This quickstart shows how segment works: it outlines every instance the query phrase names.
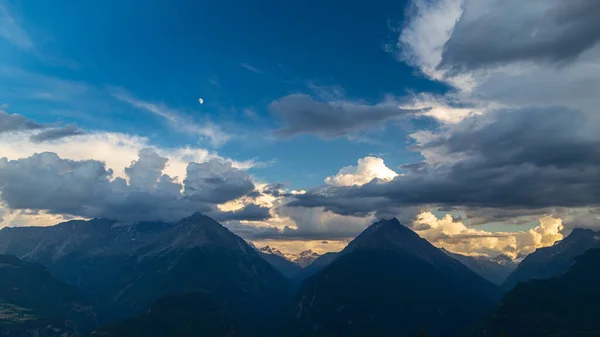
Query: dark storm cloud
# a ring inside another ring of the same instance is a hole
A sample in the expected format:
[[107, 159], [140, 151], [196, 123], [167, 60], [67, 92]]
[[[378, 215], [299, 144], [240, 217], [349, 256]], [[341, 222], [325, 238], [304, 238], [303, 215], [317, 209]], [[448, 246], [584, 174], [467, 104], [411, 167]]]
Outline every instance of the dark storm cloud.
[[322, 187], [297, 196], [288, 206], [321, 207], [339, 214], [360, 215], [372, 212], [387, 212], [409, 206], [422, 205], [458, 206], [472, 208], [537, 209], [551, 207], [582, 207], [600, 204], [600, 135], [597, 131], [600, 123], [582, 113], [562, 108], [505, 110], [467, 119], [453, 129], [430, 138], [414, 148], [424, 153], [434, 153], [456, 159], [455, 163], [429, 166], [427, 170], [400, 175], [388, 183], [373, 181], [363, 186], [345, 187]]
[[445, 44], [439, 68], [450, 68], [457, 71], [504, 64], [517, 61], [542, 61], [559, 63], [573, 59], [600, 41], [600, 0], [532, 0], [528, 1], [516, 0], [467, 0], [463, 5], [463, 13], [453, 30], [451, 37]]
[[9, 114], [0, 107], [0, 133], [22, 131], [43, 129], [54, 125], [49, 124], [39, 124], [34, 121], [27, 118], [21, 115], [17, 114]]
[[187, 168], [187, 174], [184, 181], [185, 187], [185, 195], [192, 200], [203, 202], [222, 203], [236, 199], [254, 191], [254, 185], [248, 172], [234, 168], [231, 162], [219, 160], [212, 160], [202, 163], [190, 163]]
[[385, 121], [416, 112], [411, 110], [406, 110], [399, 108], [399, 104], [391, 100], [373, 105], [343, 102], [325, 102], [315, 101], [312, 97], [302, 94], [291, 94], [271, 103], [269, 109], [282, 123], [283, 127], [275, 132], [280, 136], [293, 136], [301, 134], [312, 134], [324, 138], [334, 138], [344, 136], [361, 130], [372, 129]]
[[263, 188], [262, 193], [266, 195], [270, 195], [274, 197], [287, 197], [293, 195], [290, 193], [285, 191], [284, 189], [284, 185], [280, 183], [272, 183]]
[[236, 221], [227, 223], [227, 227], [234, 233], [247, 239], [256, 240], [270, 239], [279, 240], [320, 240], [344, 240], [353, 238], [361, 232], [364, 228], [358, 231], [341, 231], [337, 230], [327, 231], [312, 231], [295, 229], [287, 226], [282, 229], [279, 229], [275, 227], [260, 227], [248, 225]]
[[270, 212], [270, 208], [266, 207], [262, 207], [258, 205], [254, 204], [250, 204], [238, 210], [225, 212], [219, 212], [214, 214], [213, 218], [218, 221], [231, 221], [235, 220], [260, 221], [268, 220], [271, 216]]
[[[66, 214], [87, 217], [100, 217], [124, 221], [170, 221], [177, 220], [196, 212], [214, 212], [215, 204], [232, 200], [255, 188], [247, 173], [233, 168], [230, 163], [217, 159], [213, 159], [205, 163], [189, 163], [188, 174], [183, 185], [162, 172], [167, 163], [167, 159], [160, 156], [153, 150], [145, 149], [139, 152], [139, 159], [125, 169], [129, 182], [122, 178], [112, 178], [113, 171], [106, 168], [104, 163], [95, 160], [75, 161], [61, 158], [50, 152], [35, 154], [30, 157], [16, 160], [0, 159], [0, 191], [3, 200], [10, 209], [22, 209], [45, 210], [51, 213]], [[238, 219], [242, 219], [244, 214], [254, 218], [258, 218], [260, 211], [251, 207], [236, 215]]]
[[34, 142], [41, 142], [55, 140], [67, 137], [75, 136], [85, 134], [77, 125], [78, 124], [72, 123], [74, 124], [67, 124], [61, 127], [49, 129], [47, 130], [31, 136], [30, 139]]
[[6, 105], [2, 105], [0, 108], [0, 134], [5, 133], [12, 133], [16, 132], [42, 130], [41, 131], [30, 136], [30, 140], [37, 143], [46, 141], [55, 140], [66, 137], [80, 135], [84, 133], [75, 123], [62, 126], [58, 123], [48, 124], [41, 124], [18, 114], [10, 114], [5, 111]]

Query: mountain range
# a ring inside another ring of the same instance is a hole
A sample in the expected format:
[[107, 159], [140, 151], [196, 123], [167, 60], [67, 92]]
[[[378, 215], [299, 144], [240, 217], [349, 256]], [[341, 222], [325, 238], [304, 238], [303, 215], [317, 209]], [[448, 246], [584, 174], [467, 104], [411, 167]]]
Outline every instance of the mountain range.
[[267, 255], [274, 255], [282, 257], [291, 262], [293, 262], [298, 265], [302, 268], [304, 268], [311, 264], [317, 259], [321, 256], [320, 254], [311, 250], [304, 251], [297, 254], [289, 253], [283, 253], [279, 250], [277, 248], [273, 248], [269, 246], [265, 246], [257, 250]]
[[509, 257], [500, 255], [494, 258], [490, 258], [483, 256], [470, 256], [453, 253], [442, 248], [444, 253], [460, 262], [479, 275], [489, 281], [499, 286], [503, 283], [506, 279], [517, 266], [517, 264]]
[[15, 255], [22, 259], [43, 264], [57, 278], [69, 284], [95, 304], [99, 315], [99, 322], [104, 324], [145, 312], [160, 297], [175, 293], [195, 291], [207, 291], [224, 304], [238, 325], [247, 330], [255, 330], [269, 319], [280, 314], [289, 292], [289, 285], [285, 278], [243, 240], [212, 219], [199, 213], [173, 224], [145, 223], [124, 226], [111, 221], [96, 219], [89, 221], [72, 221], [49, 227], [7, 228], [0, 231], [0, 252]]
[[573, 264], [576, 257], [581, 255], [588, 250], [594, 248], [600, 248], [600, 234], [590, 229], [574, 229], [567, 237], [551, 246], [537, 249], [535, 252], [525, 257], [515, 270], [511, 273], [503, 284], [504, 289], [509, 290], [513, 288], [519, 283], [535, 279], [543, 279], [553, 277], [567, 272]]
[[[91, 336], [131, 336], [182, 337], [202, 335], [235, 337], [274, 336], [416, 336], [423, 327], [429, 336], [480, 336], [487, 331], [495, 333], [504, 328], [508, 336], [542, 336], [549, 331], [564, 333], [555, 336], [592, 336], [596, 328], [593, 324], [574, 331], [579, 318], [567, 315], [562, 311], [581, 305], [587, 299], [596, 300], [592, 283], [596, 278], [598, 253], [584, 252], [598, 245], [598, 234], [590, 230], [575, 230], [567, 237], [553, 246], [539, 249], [524, 259], [510, 275], [514, 262], [503, 255], [490, 259], [460, 255], [435, 247], [395, 219], [379, 221], [369, 227], [340, 252], [320, 255], [310, 251], [298, 255], [295, 263], [272, 246], [257, 249], [212, 219], [200, 213], [171, 224], [154, 222], [127, 224], [101, 219], [68, 221], [54, 226], [7, 228], [0, 230], [0, 255], [0, 269], [0, 336], [80, 336], [82, 332], [96, 330]], [[529, 319], [553, 328], [536, 329], [521, 327]], [[576, 284], [587, 277], [588, 283], [578, 290]], [[551, 295], [562, 292], [566, 295], [549, 300]]]
[[592, 249], [587, 251], [582, 255], [575, 257], [572, 267], [565, 273], [551, 278], [530, 280], [519, 284], [504, 296], [494, 312], [482, 327], [477, 328], [471, 336], [481, 337], [486, 336], [497, 336], [500, 331], [504, 331], [505, 336], [516, 337], [585, 337], [600, 336], [600, 305], [600, 286], [600, 249]]
[[313, 275], [331, 263], [338, 253], [334, 252], [329, 252], [321, 255], [311, 250], [304, 251], [298, 254], [285, 254], [275, 248], [268, 246], [260, 248], [256, 248], [260, 255], [268, 262], [290, 280], [295, 288], [305, 279]]

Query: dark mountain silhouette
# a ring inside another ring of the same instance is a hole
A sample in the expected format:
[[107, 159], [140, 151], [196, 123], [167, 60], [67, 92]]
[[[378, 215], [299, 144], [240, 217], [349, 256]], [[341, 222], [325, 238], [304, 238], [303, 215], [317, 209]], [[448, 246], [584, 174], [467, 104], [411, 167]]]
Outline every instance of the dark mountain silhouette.
[[569, 236], [551, 246], [537, 249], [536, 251], [524, 258], [515, 270], [511, 273], [503, 284], [504, 289], [509, 290], [515, 287], [518, 283], [536, 279], [543, 279], [557, 276], [568, 271], [574, 261], [574, 258], [582, 254], [589, 249], [594, 248], [600, 248], [600, 234], [589, 229], [574, 229]]
[[348, 245], [331, 264], [302, 284], [298, 293], [294, 314], [296, 319], [293, 331], [302, 336], [417, 336], [422, 327], [427, 327], [429, 337], [452, 335], [465, 325], [483, 317], [487, 311], [492, 309], [499, 296], [499, 289], [438, 249], [409, 229], [401, 225], [396, 219], [374, 223]]
[[56, 279], [41, 265], [22, 261], [14, 256], [6, 255], [0, 255], [0, 336], [29, 336], [58, 337], [74, 336], [78, 333], [92, 330], [97, 327], [95, 313], [89, 302], [84, 299], [69, 286]]
[[303, 268], [293, 275], [292, 280], [295, 285], [298, 286], [306, 279], [314, 275], [326, 267], [334, 261], [338, 254], [338, 252], [330, 252], [324, 254], [320, 256], [310, 264]]
[[487, 280], [499, 286], [503, 283], [510, 273], [515, 269], [517, 265], [511, 261], [501, 260], [507, 263], [501, 263], [483, 256], [468, 256], [450, 252], [442, 248], [442, 251], [451, 257], [462, 263], [474, 272]]
[[496, 336], [502, 329], [507, 337], [585, 337], [600, 336], [600, 305], [600, 258], [600, 249], [592, 249], [577, 257], [571, 269], [567, 272], [556, 277], [520, 283], [512, 290], [505, 295], [495, 311], [484, 326], [477, 328], [471, 336]]
[[169, 294], [194, 291], [209, 292], [225, 305], [234, 320], [238, 320], [250, 330], [280, 314], [281, 309], [289, 294], [288, 284], [284, 277], [243, 240], [209, 217], [197, 214], [171, 225], [154, 223], [125, 226], [108, 220], [72, 221], [51, 227], [35, 228], [8, 228], [0, 231], [0, 251], [13, 253], [25, 259], [42, 263], [58, 278], [70, 284], [95, 303], [103, 324], [145, 312], [159, 298]]
[[227, 315], [224, 305], [220, 303], [211, 295], [207, 293], [185, 293], [168, 295], [158, 300], [153, 304], [148, 313], [137, 317], [124, 320], [110, 325], [91, 334], [90, 337], [192, 337], [200, 336], [223, 337], [233, 337], [240, 336]]

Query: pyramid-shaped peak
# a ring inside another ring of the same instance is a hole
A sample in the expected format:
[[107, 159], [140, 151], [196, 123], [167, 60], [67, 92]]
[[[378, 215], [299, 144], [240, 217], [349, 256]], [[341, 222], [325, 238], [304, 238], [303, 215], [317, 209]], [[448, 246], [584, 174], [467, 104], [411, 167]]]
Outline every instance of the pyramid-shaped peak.
[[401, 224], [396, 218], [386, 220], [380, 220], [369, 227], [365, 230], [350, 243], [342, 253], [346, 253], [359, 250], [382, 250], [399, 252], [418, 256], [429, 261], [433, 256], [446, 256], [443, 252], [421, 237], [409, 228]]
[[199, 212], [197, 212], [192, 215], [183, 219], [176, 223], [176, 226], [185, 225], [193, 227], [198, 227], [206, 229], [207, 228], [214, 228], [218, 230], [228, 230], [222, 225], [214, 219]]
[[371, 233], [371, 235], [376, 233], [379, 235], [409, 235], [418, 237], [418, 235], [410, 229], [401, 224], [397, 218], [388, 219], [382, 219], [368, 227], [363, 233]]
[[205, 215], [200, 212], [195, 212], [190, 216], [186, 218], [182, 219], [182, 221], [185, 220], [200, 220], [206, 218], [210, 219], [209, 217]]
[[401, 225], [401, 224], [397, 218], [394, 217], [390, 219], [382, 219], [372, 225], [372, 226], [376, 226], [380, 227], [385, 226], [383, 227], [392, 226], [397, 226]]
[[240, 249], [246, 252], [255, 251], [243, 239], [235, 235], [228, 229], [213, 219], [200, 213], [197, 213], [176, 223], [173, 226], [164, 237], [168, 242], [170, 248], [187, 249], [197, 247], [218, 247], [228, 249]]

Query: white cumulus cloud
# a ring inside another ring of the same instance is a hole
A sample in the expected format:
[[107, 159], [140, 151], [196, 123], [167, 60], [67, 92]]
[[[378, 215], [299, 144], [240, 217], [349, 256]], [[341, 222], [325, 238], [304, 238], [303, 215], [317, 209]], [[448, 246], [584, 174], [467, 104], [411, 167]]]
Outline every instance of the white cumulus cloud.
[[357, 166], [348, 166], [341, 168], [336, 175], [325, 178], [325, 183], [329, 185], [340, 186], [360, 186], [368, 183], [374, 179], [379, 179], [387, 181], [391, 180], [399, 175], [396, 172], [386, 166], [382, 158], [368, 156], [357, 160]]
[[483, 255], [492, 256], [504, 254], [514, 258], [518, 256], [531, 253], [538, 248], [552, 245], [563, 238], [562, 232], [564, 228], [561, 219], [548, 216], [539, 219], [539, 225], [527, 230], [512, 232], [493, 232], [467, 226], [460, 220], [456, 220], [449, 213], [440, 218], [431, 212], [427, 211], [418, 214], [411, 226], [418, 234], [438, 247], [442, 247], [450, 251], [467, 255]]

